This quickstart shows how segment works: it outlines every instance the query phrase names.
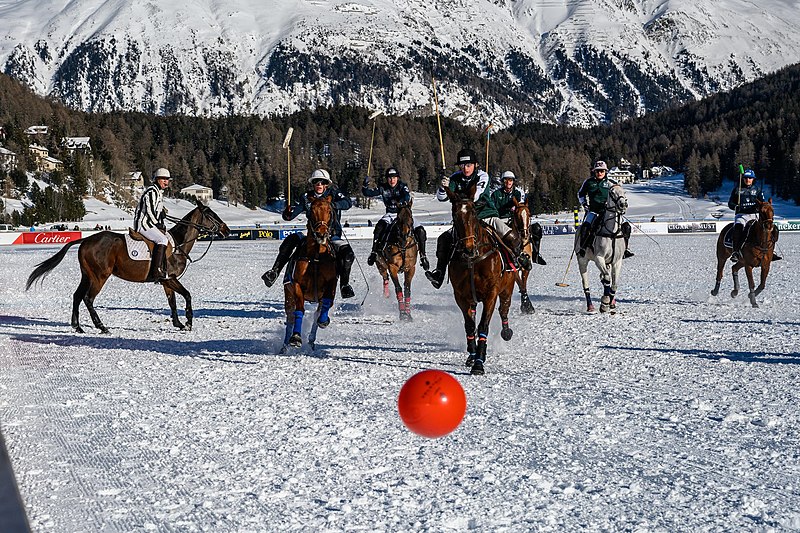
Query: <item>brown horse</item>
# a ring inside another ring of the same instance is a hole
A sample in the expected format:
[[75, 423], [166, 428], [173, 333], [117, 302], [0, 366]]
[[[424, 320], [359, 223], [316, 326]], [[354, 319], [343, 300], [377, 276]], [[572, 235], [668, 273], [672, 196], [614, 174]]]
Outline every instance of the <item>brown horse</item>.
[[[413, 218], [410, 205], [399, 208], [396, 219], [390, 228], [386, 246], [377, 259], [376, 264], [383, 278], [384, 290], [384, 296], [389, 297], [388, 281], [390, 276], [393, 283], [398, 303], [401, 320], [412, 320], [411, 311], [411, 286], [417, 262], [418, 248], [413, 229]], [[399, 275], [402, 271], [404, 278], [404, 282], [402, 288], [399, 281]]]
[[290, 347], [300, 347], [302, 343], [302, 324], [305, 311], [305, 302], [319, 302], [315, 320], [308, 339], [310, 346], [314, 349], [318, 326], [325, 329], [330, 323], [329, 313], [335, 297], [337, 285], [336, 260], [331, 242], [333, 227], [333, 212], [330, 195], [312, 201], [307, 216], [307, 226], [308, 234], [293, 264], [290, 283], [284, 283], [284, 296], [286, 324], [284, 343], [280, 353], [286, 353]]
[[[514, 208], [511, 219], [511, 227], [519, 235], [522, 246], [522, 251], [535, 260], [538, 256], [540, 250], [534, 248], [530, 228], [531, 215], [529, 206], [525, 203], [521, 203], [515, 198], [513, 198]], [[531, 314], [535, 311], [533, 305], [529, 298], [527, 291], [527, 283], [529, 275], [529, 270], [523, 269], [519, 269], [515, 278], [519, 289], [521, 300], [521, 312], [525, 314]]]
[[[472, 199], [475, 193], [475, 184], [467, 192], [467, 197], [463, 198], [449, 189], [445, 189], [452, 204], [453, 232], [455, 243], [455, 252], [449, 264], [449, 272], [455, 298], [464, 318], [468, 356], [465, 364], [471, 367], [471, 375], [483, 375], [487, 349], [487, 339], [490, 321], [499, 295], [500, 301], [499, 313], [502, 321], [502, 338], [507, 341], [511, 339], [513, 332], [508, 323], [508, 314], [513, 296], [515, 273], [504, 270], [502, 258], [490, 236], [489, 231], [478, 219]], [[478, 302], [483, 304], [481, 319], [477, 329], [477, 344], [475, 337], [476, 333], [475, 316]]]
[[[79, 323], [79, 305], [83, 301], [96, 328], [107, 334], [108, 330], [102, 323], [93, 305], [95, 299], [111, 275], [127, 281], [142, 283], [148, 281], [150, 261], [132, 260], [128, 254], [125, 236], [111, 231], [103, 231], [68, 243], [57, 254], [37, 265], [27, 280], [26, 291], [38, 279], [46, 275], [60, 264], [69, 248], [79, 243], [78, 256], [82, 277], [79, 285], [73, 296], [71, 326], [78, 333], [84, 332]], [[229, 232], [228, 226], [207, 206], [199, 205], [181, 219], [173, 219], [177, 224], [169, 230], [175, 243], [175, 249], [167, 262], [168, 279], [160, 282], [168, 298], [173, 325], [179, 329], [192, 328], [193, 312], [190, 293], [179, 281], [191, 260], [189, 253], [201, 233], [205, 234], [227, 236]], [[184, 298], [186, 306], [185, 310], [186, 326], [178, 319], [175, 296], [176, 292]]]
[[[734, 282], [734, 288], [731, 292], [731, 298], [737, 297], [739, 290], [739, 283], [738, 272], [744, 267], [747, 278], [749, 289], [749, 299], [752, 307], [758, 307], [756, 297], [763, 291], [771, 265], [777, 234], [774, 227], [774, 212], [771, 199], [766, 202], [757, 202], [759, 219], [746, 227], [746, 237], [741, 250], [741, 258], [731, 269]], [[734, 223], [729, 223], [721, 232], [716, 244], [717, 266], [717, 272], [715, 288], [710, 292], [714, 296], [718, 295], [726, 262], [734, 251], [725, 245], [726, 235], [732, 230]], [[756, 289], [752, 270], [760, 266], [760, 284]]]

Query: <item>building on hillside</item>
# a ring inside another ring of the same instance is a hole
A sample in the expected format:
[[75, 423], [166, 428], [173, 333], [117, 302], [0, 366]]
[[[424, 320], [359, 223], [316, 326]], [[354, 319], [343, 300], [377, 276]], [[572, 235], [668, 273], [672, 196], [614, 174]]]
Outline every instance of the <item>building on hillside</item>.
[[0, 147], [0, 168], [8, 172], [16, 167], [17, 161], [17, 154], [1, 146]]
[[48, 126], [40, 125], [42, 126], [31, 126], [27, 128], [24, 133], [31, 136], [36, 135], [48, 135]]
[[617, 167], [614, 167], [609, 170], [607, 174], [608, 178], [612, 179], [622, 184], [631, 183], [635, 180], [635, 175], [628, 170], [624, 170]]
[[127, 172], [123, 178], [123, 185], [131, 189], [141, 188], [144, 187], [144, 181], [143, 177], [142, 172], [138, 171], [133, 171], [131, 172]]
[[44, 172], [50, 172], [58, 170], [63, 170], [63, 162], [55, 158], [49, 156], [49, 150], [41, 145], [33, 144], [29, 146], [29, 150], [33, 155], [36, 162], [37, 170]]
[[211, 188], [196, 184], [181, 189], [180, 193], [193, 196], [197, 199], [204, 204], [208, 204], [209, 201], [213, 199], [213, 191]]
[[91, 155], [92, 151], [90, 144], [90, 137], [64, 137], [61, 142], [61, 146], [70, 152], [77, 151], [86, 155]]

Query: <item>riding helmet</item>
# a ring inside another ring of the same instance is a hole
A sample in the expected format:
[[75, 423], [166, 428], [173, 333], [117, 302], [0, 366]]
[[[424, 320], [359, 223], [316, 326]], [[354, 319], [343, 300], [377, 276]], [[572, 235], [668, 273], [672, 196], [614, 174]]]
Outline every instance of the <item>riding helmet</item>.
[[152, 180], [154, 183], [160, 178], [164, 178], [171, 179], [171, 176], [169, 170], [165, 168], [161, 167], [156, 170], [153, 175]]
[[754, 179], [756, 178], [755, 173], [752, 169], [748, 169], [743, 173], [743, 177], [746, 178], [750, 178]]
[[313, 184], [316, 181], [322, 181], [329, 185], [332, 181], [329, 174], [327, 170], [323, 169], [314, 170], [311, 176], [308, 180], [308, 182]]
[[503, 171], [502, 178], [503, 180], [507, 179], [516, 180], [516, 178], [515, 174], [511, 171], [505, 171], [504, 173]]
[[598, 160], [595, 164], [593, 169], [591, 170], [595, 171], [600, 170], [606, 170], [607, 172], [608, 168], [606, 162], [601, 160]]
[[385, 172], [385, 177], [387, 180], [391, 177], [399, 177], [399, 173], [396, 168], [392, 167], [389, 167]]
[[468, 148], [464, 148], [458, 152], [457, 157], [457, 164], [459, 165], [471, 163], [476, 164], [477, 162], [477, 154], [472, 150]]

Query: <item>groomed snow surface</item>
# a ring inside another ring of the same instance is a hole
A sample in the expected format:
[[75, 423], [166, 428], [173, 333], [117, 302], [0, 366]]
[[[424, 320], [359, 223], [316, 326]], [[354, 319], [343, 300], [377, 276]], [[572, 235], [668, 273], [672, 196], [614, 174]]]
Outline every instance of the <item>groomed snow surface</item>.
[[[492, 323], [486, 376], [468, 375], [462, 322], [449, 284], [436, 292], [420, 273], [414, 281], [413, 323], [400, 323], [394, 298], [384, 299], [376, 270], [366, 270], [370, 293], [357, 265], [354, 269], [356, 299], [336, 302], [330, 328], [320, 331], [317, 347], [279, 356], [284, 323], [281, 287], [265, 288], [259, 277], [274, 258], [279, 242], [219, 242], [182, 279], [194, 295], [195, 328], [181, 333], [171, 326], [165, 297], [158, 286], [111, 280], [97, 299], [98, 312], [112, 333], [98, 334], [82, 307], [83, 336], [70, 332], [71, 297], [80, 279], [76, 253], [71, 252], [40, 288], [22, 291], [31, 267], [55, 253], [56, 247], [0, 248], [4, 296], [0, 309], [0, 420], [34, 531], [533, 531], [788, 531], [800, 529], [799, 342], [796, 297], [800, 236], [784, 232], [778, 247], [786, 260], [775, 264], [755, 310], [744, 295], [730, 299], [731, 277], [727, 270], [721, 295], [712, 298], [715, 235], [634, 237], [635, 257], [625, 261], [619, 296], [621, 315], [586, 315], [575, 261], [567, 274], [568, 288], [559, 288], [571, 251], [571, 237], [544, 237], [543, 253], [549, 265], [536, 267], [528, 287], [537, 312], [521, 316], [517, 294], [511, 312], [512, 341], [501, 341], [497, 315]], [[399, 419], [395, 400], [403, 383], [416, 372], [431, 368], [447, 370], [463, 384], [468, 402], [465, 420], [452, 434], [432, 441], [409, 432]], [[352, 243], [364, 269], [370, 243]], [[590, 276], [596, 298], [602, 292], [594, 266]]]

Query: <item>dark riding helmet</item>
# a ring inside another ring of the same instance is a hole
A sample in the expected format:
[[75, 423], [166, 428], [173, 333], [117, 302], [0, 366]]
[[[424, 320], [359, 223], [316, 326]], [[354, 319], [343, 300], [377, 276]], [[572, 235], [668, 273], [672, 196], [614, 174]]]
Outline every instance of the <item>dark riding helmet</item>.
[[470, 163], [475, 164], [478, 162], [477, 158], [477, 154], [472, 150], [468, 148], [463, 148], [458, 152], [457, 157], [457, 165], [467, 164]]
[[756, 178], [755, 172], [751, 169], [747, 169], [743, 174], [744, 179], [745, 178], [754, 179]]
[[394, 177], [398, 177], [399, 179], [399, 173], [396, 168], [392, 167], [389, 167], [385, 172], [385, 179], [388, 181], [389, 178]]

